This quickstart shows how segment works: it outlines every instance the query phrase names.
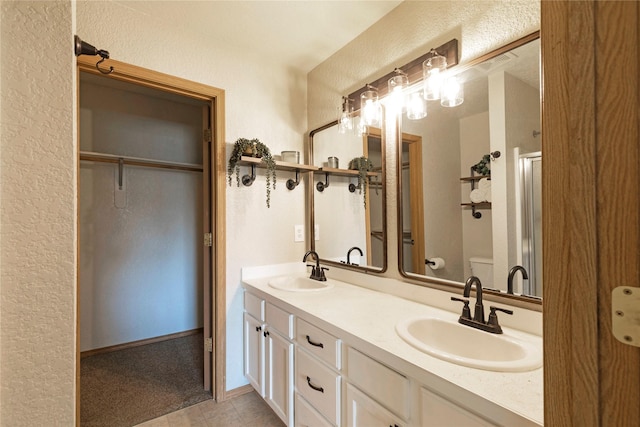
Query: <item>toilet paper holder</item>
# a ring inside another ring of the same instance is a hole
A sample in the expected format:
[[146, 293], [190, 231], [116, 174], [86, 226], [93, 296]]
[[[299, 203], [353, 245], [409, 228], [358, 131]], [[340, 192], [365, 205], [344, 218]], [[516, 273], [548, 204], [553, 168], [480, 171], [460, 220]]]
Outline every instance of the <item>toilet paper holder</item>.
[[434, 257], [431, 259], [425, 259], [425, 264], [430, 266], [432, 270], [435, 270], [440, 269], [445, 267], [445, 263], [444, 259], [438, 257]]

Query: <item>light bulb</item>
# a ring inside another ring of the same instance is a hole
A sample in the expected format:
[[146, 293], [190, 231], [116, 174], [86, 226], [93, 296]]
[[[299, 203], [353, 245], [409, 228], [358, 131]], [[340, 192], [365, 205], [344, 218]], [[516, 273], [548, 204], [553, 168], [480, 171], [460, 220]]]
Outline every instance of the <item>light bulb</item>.
[[441, 105], [445, 107], [454, 107], [459, 105], [463, 103], [464, 99], [464, 90], [463, 86], [456, 77], [449, 77], [444, 81], [442, 90], [441, 95]]
[[427, 104], [423, 94], [419, 91], [414, 92], [407, 97], [407, 101], [406, 110], [407, 118], [411, 120], [416, 120], [421, 119], [427, 116]]

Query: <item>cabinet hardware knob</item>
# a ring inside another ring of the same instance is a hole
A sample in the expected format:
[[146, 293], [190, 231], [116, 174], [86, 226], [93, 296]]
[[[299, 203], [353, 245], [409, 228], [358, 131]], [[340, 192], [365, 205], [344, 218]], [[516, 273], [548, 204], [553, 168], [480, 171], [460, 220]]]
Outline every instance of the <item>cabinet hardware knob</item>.
[[264, 337], [266, 337], [270, 335], [269, 331], [264, 331], [263, 334]]
[[311, 341], [310, 336], [308, 335], [306, 335], [306, 338], [307, 342], [313, 346], [320, 347], [320, 348], [324, 348], [324, 347], [323, 343], [318, 343]]
[[306, 378], [307, 380], [308, 386], [314, 390], [318, 391], [322, 393], [324, 393], [324, 391], [323, 387], [319, 387], [312, 384], [309, 376], [307, 376]]
[[258, 332], [262, 330], [262, 327], [261, 326], [257, 326], [256, 329], [257, 333]]

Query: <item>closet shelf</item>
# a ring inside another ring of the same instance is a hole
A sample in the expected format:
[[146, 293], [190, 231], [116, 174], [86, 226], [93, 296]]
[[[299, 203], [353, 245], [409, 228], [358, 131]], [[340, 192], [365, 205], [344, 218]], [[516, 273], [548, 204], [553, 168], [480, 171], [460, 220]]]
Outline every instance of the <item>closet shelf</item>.
[[91, 161], [117, 164], [122, 160], [124, 164], [129, 165], [179, 170], [202, 172], [203, 170], [203, 166], [199, 164], [166, 161], [144, 158], [124, 156], [96, 152], [84, 151], [80, 151], [79, 153], [81, 161]]

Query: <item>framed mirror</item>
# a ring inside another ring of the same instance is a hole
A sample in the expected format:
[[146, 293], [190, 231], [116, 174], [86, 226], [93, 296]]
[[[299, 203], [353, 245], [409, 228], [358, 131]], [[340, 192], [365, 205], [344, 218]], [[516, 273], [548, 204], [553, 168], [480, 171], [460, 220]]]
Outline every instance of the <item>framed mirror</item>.
[[[504, 295], [512, 293], [528, 300], [532, 297], [537, 300], [542, 296], [541, 189], [540, 167], [542, 160], [540, 125], [540, 62], [539, 31], [463, 65], [450, 69], [464, 87], [464, 102], [456, 107], [442, 107], [439, 101], [427, 101], [427, 116], [419, 120], [410, 120], [401, 116], [398, 136], [398, 182], [399, 268], [402, 275], [408, 278], [433, 283], [462, 285], [470, 275], [479, 277], [484, 288]], [[413, 87], [413, 91], [423, 90], [421, 82]]]
[[[364, 271], [383, 272], [387, 269], [385, 190], [385, 154], [383, 131], [379, 128], [368, 127], [366, 134], [358, 135], [356, 131], [340, 132], [337, 120], [309, 133], [309, 156], [311, 165], [319, 167], [318, 171], [313, 172], [312, 188], [309, 189], [311, 213], [311, 248], [318, 253], [323, 263]], [[366, 179], [360, 179], [354, 160], [366, 156], [372, 167], [366, 172]]]

